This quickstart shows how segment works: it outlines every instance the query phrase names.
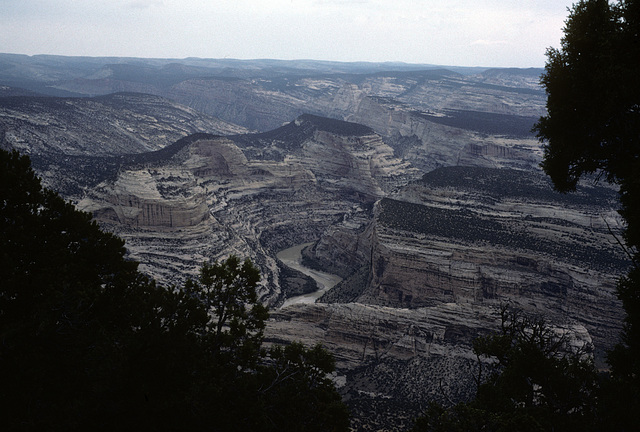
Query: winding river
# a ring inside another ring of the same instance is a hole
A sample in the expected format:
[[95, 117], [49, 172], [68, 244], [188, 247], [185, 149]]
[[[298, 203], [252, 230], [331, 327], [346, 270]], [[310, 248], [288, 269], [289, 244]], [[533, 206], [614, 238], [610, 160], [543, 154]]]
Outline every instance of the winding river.
[[317, 282], [319, 289], [311, 293], [288, 298], [284, 303], [282, 307], [300, 303], [313, 303], [327, 291], [342, 280], [339, 276], [323, 272], [306, 267], [301, 264], [302, 258], [301, 251], [306, 247], [314, 243], [305, 243], [283, 250], [276, 255], [283, 263], [289, 267], [299, 271], [312, 278]]

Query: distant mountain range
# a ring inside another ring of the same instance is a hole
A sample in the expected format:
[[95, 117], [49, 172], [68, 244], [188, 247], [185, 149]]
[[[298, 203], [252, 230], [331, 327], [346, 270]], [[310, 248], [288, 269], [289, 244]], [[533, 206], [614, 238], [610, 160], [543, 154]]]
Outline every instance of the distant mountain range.
[[[63, 88], [65, 82], [82, 79], [95, 79], [111, 77], [116, 80], [123, 80], [165, 86], [196, 78], [270, 78], [284, 76], [304, 76], [324, 74], [369, 74], [395, 72], [420, 71], [443, 68], [435, 65], [392, 62], [373, 63], [365, 62], [340, 62], [305, 60], [273, 60], [269, 59], [253, 60], [188, 58], [184, 59], [151, 59], [124, 57], [74, 57], [47, 55], [30, 56], [15, 54], [0, 54], [0, 81], [8, 86], [21, 88], [52, 96], [79, 96], [87, 93], [67, 94]], [[450, 66], [448, 70], [465, 75], [479, 74], [488, 68]], [[541, 69], [529, 69], [530, 73], [540, 75]]]

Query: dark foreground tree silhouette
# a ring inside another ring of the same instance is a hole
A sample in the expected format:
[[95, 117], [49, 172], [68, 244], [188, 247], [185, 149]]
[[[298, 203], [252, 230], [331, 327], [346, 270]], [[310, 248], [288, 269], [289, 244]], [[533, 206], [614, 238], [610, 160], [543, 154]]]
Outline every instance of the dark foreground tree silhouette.
[[[473, 400], [447, 409], [437, 405], [431, 405], [413, 428], [413, 432], [476, 431], [581, 431], [598, 430], [594, 423], [596, 418], [595, 405], [597, 386], [597, 374], [587, 349], [576, 349], [571, 346], [571, 341], [565, 333], [555, 330], [545, 322], [543, 318], [527, 315], [518, 310], [503, 307], [501, 311], [501, 327], [499, 332], [474, 340], [474, 351], [479, 357], [479, 371], [489, 368], [488, 376], [484, 377], [479, 373], [477, 394]], [[483, 365], [481, 358], [492, 359], [493, 363]]]
[[1, 408], [9, 425], [38, 429], [68, 418], [70, 427], [78, 426], [97, 404], [102, 395], [114, 390], [114, 386], [123, 376], [114, 377], [111, 371], [123, 370], [126, 355], [123, 343], [134, 335], [130, 328], [145, 326], [146, 311], [140, 308], [140, 300], [146, 296], [155, 296], [156, 289], [153, 283], [137, 272], [136, 264], [124, 259], [125, 251], [123, 241], [110, 234], [103, 233], [87, 214], [77, 211], [53, 192], [42, 188], [40, 182], [31, 169], [28, 157], [2, 151], [0, 155], [0, 376]]
[[[333, 356], [318, 344], [309, 350], [299, 343], [293, 343], [285, 347], [275, 346], [268, 351], [268, 363], [262, 371], [259, 391], [267, 402], [265, 406], [266, 420], [263, 424], [264, 430], [282, 431], [299, 430], [311, 432], [349, 430], [349, 425], [347, 411], [328, 374], [334, 370], [335, 365]], [[314, 412], [314, 416], [308, 416], [309, 409]]]
[[588, 174], [603, 177], [619, 186], [621, 205], [620, 213], [626, 222], [624, 241], [632, 263], [631, 271], [618, 283], [618, 295], [627, 314], [621, 343], [608, 355], [619, 401], [610, 407], [617, 412], [612, 417], [619, 429], [634, 430], [640, 419], [640, 0], [583, 0], [574, 5], [567, 21], [560, 49], [549, 49], [545, 74], [541, 78], [548, 94], [547, 108], [548, 114], [540, 119], [535, 128], [541, 141], [545, 143], [542, 167], [560, 191], [573, 191], [579, 179]]
[[[267, 311], [257, 300], [258, 271], [248, 260], [241, 264], [237, 257], [203, 266], [199, 280], [187, 282], [182, 289], [160, 287], [137, 270], [137, 263], [127, 260], [123, 240], [101, 230], [88, 214], [77, 210], [52, 191], [42, 188], [26, 157], [0, 149], [0, 417], [3, 430], [41, 431], [110, 430], [162, 431], [167, 430], [257, 431], [284, 430], [348, 430], [348, 414], [327, 374], [333, 371], [332, 356], [320, 347], [309, 349], [299, 346], [272, 349], [270, 357], [261, 344]], [[273, 379], [284, 369], [291, 372], [286, 379]], [[283, 395], [300, 396], [294, 403], [288, 403]], [[306, 427], [309, 422], [321, 428]]]
[[210, 319], [204, 330], [211, 350], [211, 356], [218, 361], [232, 363], [243, 368], [254, 367], [259, 357], [265, 323], [268, 316], [267, 308], [259, 302], [256, 290], [260, 277], [259, 271], [248, 259], [241, 264], [237, 256], [232, 256], [222, 263], [206, 263], [202, 266], [198, 280], [188, 280], [184, 287], [185, 292], [203, 304], [210, 314]]

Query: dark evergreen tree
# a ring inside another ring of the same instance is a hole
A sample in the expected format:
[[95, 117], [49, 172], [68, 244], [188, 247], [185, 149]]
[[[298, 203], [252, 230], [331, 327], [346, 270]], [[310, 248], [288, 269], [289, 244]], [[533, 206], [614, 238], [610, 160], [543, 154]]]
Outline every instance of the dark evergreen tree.
[[[320, 348], [306, 349], [298, 345], [272, 349], [270, 358], [262, 345], [267, 310], [258, 301], [256, 290], [260, 275], [251, 262], [232, 257], [222, 262], [204, 265], [199, 280], [187, 282], [181, 289], [160, 287], [137, 270], [137, 263], [127, 260], [123, 240], [101, 230], [88, 213], [80, 212], [53, 192], [42, 187], [25, 156], [0, 150], [0, 417], [3, 430], [39, 431], [110, 430], [162, 431], [167, 430], [255, 431], [272, 430], [348, 430], [348, 415], [326, 373], [332, 371], [332, 357]], [[283, 367], [296, 373], [279, 380]], [[289, 412], [283, 419], [271, 412]], [[298, 396], [292, 404], [284, 395]]]
[[[319, 345], [309, 349], [297, 342], [285, 347], [275, 346], [270, 349], [268, 367], [262, 369], [260, 391], [267, 402], [265, 425], [270, 425], [263, 430], [281, 431], [285, 430], [324, 431], [349, 430], [349, 414], [328, 374], [334, 372], [335, 364], [333, 356]], [[310, 411], [314, 415], [307, 415]]]
[[[132, 321], [119, 322], [120, 318], [132, 318], [138, 305], [128, 298], [156, 290], [154, 284], [138, 272], [136, 263], [124, 260], [124, 242], [113, 235], [102, 232], [87, 213], [80, 212], [53, 192], [42, 188], [26, 157], [2, 151], [0, 157], [0, 331], [2, 341], [0, 345], [1, 409], [6, 410], [5, 419], [21, 419], [10, 425], [36, 429], [65, 422], [70, 426], [82, 424], [84, 414], [89, 412], [105, 392], [111, 391], [121, 377], [114, 377], [111, 371], [120, 370], [124, 355], [121, 343], [129, 336], [125, 326]], [[117, 307], [112, 303], [122, 301]]]
[[203, 334], [208, 338], [212, 357], [218, 361], [231, 362], [244, 368], [255, 367], [262, 341], [265, 322], [268, 317], [267, 308], [259, 302], [256, 289], [260, 279], [260, 272], [248, 259], [241, 264], [237, 256], [232, 256], [220, 263], [205, 263], [202, 267], [198, 281], [188, 280], [183, 290], [198, 300], [209, 313], [209, 321]]
[[586, 350], [574, 350], [564, 334], [554, 331], [542, 318], [532, 317], [514, 309], [502, 308], [501, 330], [494, 334], [474, 340], [474, 351], [479, 357], [479, 371], [483, 371], [482, 357], [495, 361], [487, 374], [478, 373], [478, 389], [474, 400], [446, 409], [437, 405], [430, 406], [424, 416], [418, 419], [413, 432], [439, 431], [580, 431], [599, 430], [595, 424], [596, 419], [595, 404], [597, 397], [597, 373]]
[[621, 342], [610, 354], [609, 360], [618, 389], [616, 393], [625, 397], [617, 403], [626, 407], [617, 417], [619, 429], [633, 430], [640, 421], [640, 182], [640, 0], [583, 0], [574, 5], [567, 21], [560, 49], [549, 49], [545, 74], [541, 77], [548, 96], [547, 106], [548, 114], [540, 119], [536, 126], [538, 137], [545, 143], [542, 167], [560, 191], [573, 191], [579, 179], [587, 174], [601, 176], [619, 186], [621, 202], [620, 212], [626, 223], [624, 238], [627, 249], [632, 261], [632, 269], [618, 284], [618, 293], [627, 314]]
[[199, 330], [204, 356], [200, 372], [207, 378], [198, 382], [194, 388], [192, 409], [196, 415], [194, 427], [208, 426], [220, 431], [281, 431], [285, 430], [314, 431], [344, 431], [349, 429], [349, 414], [328, 374], [333, 373], [335, 366], [333, 356], [319, 345], [312, 348], [306, 348], [297, 342], [284, 347], [275, 344], [267, 350], [263, 348], [263, 331], [268, 314], [266, 309], [258, 300], [256, 290], [260, 278], [258, 270], [248, 259], [242, 262], [234, 255], [221, 262], [205, 264], [197, 281], [188, 280], [183, 291], [188, 298], [197, 300], [207, 312], [207, 323]]

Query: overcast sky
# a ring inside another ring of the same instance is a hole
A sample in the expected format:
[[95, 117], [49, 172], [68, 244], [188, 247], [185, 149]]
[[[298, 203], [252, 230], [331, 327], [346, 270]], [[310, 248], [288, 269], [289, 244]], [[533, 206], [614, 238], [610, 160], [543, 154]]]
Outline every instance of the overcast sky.
[[558, 47], [570, 0], [224, 0], [0, 0], [0, 51], [5, 53], [174, 58], [196, 57], [253, 59], [258, 58], [352, 61], [395, 61], [465, 66], [544, 67], [546, 47]]

